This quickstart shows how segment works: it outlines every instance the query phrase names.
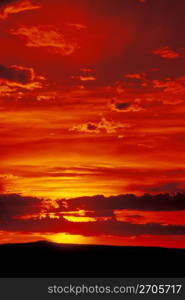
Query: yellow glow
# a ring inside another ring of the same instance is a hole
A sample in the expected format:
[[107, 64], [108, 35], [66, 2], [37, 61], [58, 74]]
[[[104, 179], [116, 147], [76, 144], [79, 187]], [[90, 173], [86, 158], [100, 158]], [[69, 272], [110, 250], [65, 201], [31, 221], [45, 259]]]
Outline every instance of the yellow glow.
[[72, 235], [65, 233], [61, 233], [57, 234], [53, 234], [45, 236], [49, 241], [57, 243], [68, 244], [94, 244], [95, 242], [95, 238], [91, 237], [87, 237], [80, 235]]
[[88, 217], [83, 217], [69, 216], [64, 216], [64, 220], [65, 219], [71, 222], [96, 222], [97, 220], [96, 218]]

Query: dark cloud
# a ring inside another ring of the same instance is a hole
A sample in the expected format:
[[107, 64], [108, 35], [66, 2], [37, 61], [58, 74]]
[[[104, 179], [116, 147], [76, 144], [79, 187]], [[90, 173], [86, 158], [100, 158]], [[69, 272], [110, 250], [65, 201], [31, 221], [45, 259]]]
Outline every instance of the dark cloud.
[[164, 225], [156, 224], [133, 224], [126, 222], [119, 222], [115, 220], [106, 221], [102, 222], [97, 222], [79, 223], [81, 222], [76, 223], [70, 222], [61, 218], [60, 220], [47, 218], [42, 219], [38, 219], [18, 220], [13, 219], [6, 221], [0, 223], [0, 230], [9, 231], [33, 232], [48, 233], [59, 233], [63, 232], [73, 234], [78, 234], [88, 236], [109, 235], [124, 236], [147, 235], [185, 235], [185, 226]]
[[0, 220], [4, 222], [5, 220], [8, 221], [13, 218], [16, 217], [28, 214], [32, 214], [39, 213], [41, 210], [41, 204], [42, 200], [37, 198], [31, 197], [24, 197], [19, 195], [13, 194], [1, 194], [0, 197]]
[[91, 131], [95, 131], [99, 128], [94, 124], [92, 123], [88, 123], [87, 126], [87, 130]]
[[[185, 194], [181, 193], [177, 193], [176, 195], [171, 195], [166, 193], [164, 194], [153, 195], [149, 194], [145, 194], [141, 196], [137, 196], [133, 194], [129, 194], [107, 197], [102, 196], [104, 195], [100, 195], [89, 197], [84, 197], [76, 198], [68, 200], [69, 210], [77, 208], [82, 209], [93, 210], [97, 211], [121, 209], [137, 210], [146, 211], [168, 211], [185, 210]], [[60, 206], [60, 200], [59, 203]]]
[[0, 8], [10, 4], [18, 2], [18, 0], [1, 0], [0, 4]]
[[[26, 67], [14, 65], [10, 66], [5, 66], [1, 64], [0, 65], [0, 86], [4, 88], [5, 88], [5, 94], [11, 91], [11, 87], [13, 91], [18, 89], [19, 88], [29, 90], [39, 89], [43, 87], [43, 80], [45, 80], [46, 79], [42, 76], [38, 76], [35, 72], [33, 68]], [[8, 86], [8, 91], [7, 89]]]
[[[133, 184], [129, 185], [129, 189], [133, 190], [134, 191], [139, 189], [144, 191], [147, 193], [167, 193], [165, 194], [170, 193], [174, 194], [176, 193], [180, 193], [184, 194], [185, 192], [185, 187], [183, 182], [169, 182], [167, 183], [159, 184], [155, 186], [151, 185], [143, 184]], [[174, 172], [174, 177], [176, 173], [175, 171], [173, 172], [169, 172], [169, 174], [173, 174]], [[179, 172], [180, 174], [180, 171]]]
[[87, 215], [100, 216], [113, 216], [113, 210], [120, 210], [124, 209], [142, 211], [174, 211], [185, 210], [185, 194], [181, 193], [177, 193], [176, 195], [171, 195], [167, 193], [165, 194], [152, 195], [150, 194], [145, 194], [141, 196], [137, 196], [133, 194], [128, 194], [115, 196], [105, 197], [101, 195], [82, 197], [65, 200], [66, 199], [57, 200], [57, 205], [46, 207], [43, 200], [36, 197], [28, 197], [15, 194], [0, 194], [0, 218], [7, 219], [15, 218], [15, 217], [27, 215], [38, 214], [44, 209], [46, 213], [53, 212], [57, 213], [69, 211], [83, 210], [87, 211]]
[[[177, 194], [171, 197], [169, 194], [164, 194], [154, 195], [146, 194], [140, 197], [131, 194], [108, 197], [107, 198], [101, 195], [99, 195], [92, 197], [84, 197], [66, 200], [62, 199], [57, 202], [58, 206], [52, 207], [54, 208], [44, 206], [42, 199], [31, 197], [24, 197], [20, 195], [12, 194], [4, 194], [0, 195], [0, 230], [7, 231], [12, 231], [49, 233], [56, 233], [63, 232], [73, 234], [81, 234], [86, 236], [99, 235], [117, 235], [121, 236], [146, 235], [185, 235], [185, 226], [163, 224], [146, 223], [148, 224], [134, 224], [129, 222], [129, 218], [121, 222], [116, 220], [113, 215], [113, 211], [116, 209], [129, 209], [155, 211], [168, 211], [185, 210], [185, 195], [180, 193]], [[79, 209], [95, 211], [88, 215], [101, 216], [111, 216], [111, 219], [84, 223], [78, 222], [74, 223], [67, 220], [59, 213], [74, 210], [79, 210]], [[49, 217], [49, 212], [53, 211], [57, 216], [61, 215], [59, 219], [55, 218], [55, 219]], [[38, 218], [39, 214], [44, 211], [45, 210], [46, 214], [44, 218]], [[19, 218], [20, 216], [24, 216], [29, 214], [30, 218]]]
[[129, 107], [130, 105], [130, 103], [115, 103], [115, 107], [119, 110], [121, 110]]
[[138, 103], [132, 102], [134, 103], [124, 102], [114, 102], [114, 101], [109, 104], [110, 108], [114, 111], [121, 112], [138, 112], [144, 110], [143, 107], [141, 107]]
[[26, 84], [33, 81], [35, 76], [32, 68], [28, 68], [17, 66], [13, 66], [7, 67], [1, 64], [0, 65], [0, 79], [7, 80], [7, 81], [16, 82], [22, 84]]

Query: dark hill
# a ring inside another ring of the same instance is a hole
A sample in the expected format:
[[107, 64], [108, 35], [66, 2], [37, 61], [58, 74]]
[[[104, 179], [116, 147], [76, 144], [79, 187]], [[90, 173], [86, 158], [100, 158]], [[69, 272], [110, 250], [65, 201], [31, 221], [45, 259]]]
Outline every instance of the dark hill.
[[83, 245], [64, 245], [45, 242], [35, 242], [37, 243], [17, 244], [8, 244], [0, 246], [0, 254], [1, 260], [0, 273], [0, 277], [185, 277], [185, 249], [174, 249], [143, 247], [125, 247], [105, 246]]

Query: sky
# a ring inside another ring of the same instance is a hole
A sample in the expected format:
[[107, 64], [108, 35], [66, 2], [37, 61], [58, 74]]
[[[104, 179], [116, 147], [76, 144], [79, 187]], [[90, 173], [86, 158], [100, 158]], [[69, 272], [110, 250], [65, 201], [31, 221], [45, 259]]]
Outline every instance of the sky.
[[185, 248], [185, 117], [185, 44], [184, 37], [185, 25], [184, 16], [185, 2], [180, 0], [32, 0], [0, 0], [0, 161], [0, 243], [11, 243], [35, 241], [42, 239], [63, 243], [154, 246]]

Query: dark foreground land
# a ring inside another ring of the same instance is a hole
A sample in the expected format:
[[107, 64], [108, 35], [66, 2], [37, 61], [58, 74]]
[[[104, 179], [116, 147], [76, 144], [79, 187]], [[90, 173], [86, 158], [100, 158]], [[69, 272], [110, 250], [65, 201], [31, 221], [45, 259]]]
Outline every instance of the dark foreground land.
[[37, 243], [19, 244], [9, 244], [0, 246], [0, 256], [1, 260], [0, 273], [0, 277], [86, 277], [185, 277], [185, 250], [181, 249], [172, 249], [145, 247], [126, 247], [104, 246], [78, 245], [62, 245], [45, 242], [35, 242]]

